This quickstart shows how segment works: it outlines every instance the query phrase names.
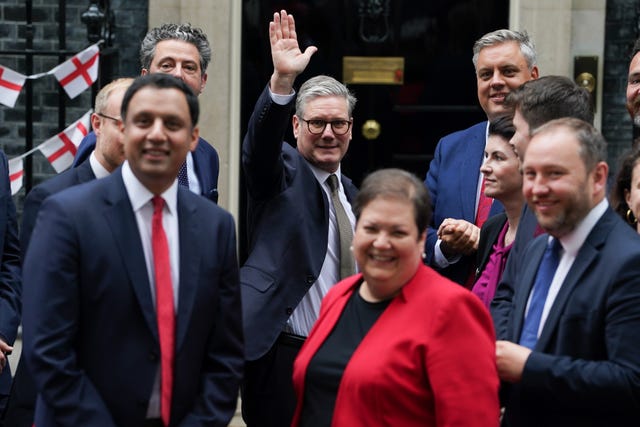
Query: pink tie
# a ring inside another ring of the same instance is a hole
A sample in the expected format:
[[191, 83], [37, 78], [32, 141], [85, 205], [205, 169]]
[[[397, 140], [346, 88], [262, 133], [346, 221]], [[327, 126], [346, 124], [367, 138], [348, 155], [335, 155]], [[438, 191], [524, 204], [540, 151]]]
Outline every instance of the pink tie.
[[165, 201], [159, 196], [153, 196], [154, 211], [152, 221], [152, 244], [155, 278], [157, 321], [159, 334], [161, 355], [161, 416], [165, 426], [169, 426], [173, 383], [173, 369], [175, 345], [175, 321], [173, 293], [168, 243], [162, 224], [162, 213]]

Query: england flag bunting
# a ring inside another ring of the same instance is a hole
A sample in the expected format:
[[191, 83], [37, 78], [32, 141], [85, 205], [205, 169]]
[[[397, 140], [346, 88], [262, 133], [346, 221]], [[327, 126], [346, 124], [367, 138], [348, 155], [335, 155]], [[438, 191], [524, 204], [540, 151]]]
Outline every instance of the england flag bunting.
[[5, 67], [0, 65], [0, 103], [8, 107], [13, 108], [23, 86], [27, 76], [23, 75]]
[[58, 174], [68, 168], [72, 163], [78, 147], [83, 138], [88, 134], [90, 127], [90, 122], [91, 110], [86, 113], [78, 120], [70, 125], [63, 131], [41, 144], [38, 148], [49, 161]]
[[99, 49], [98, 44], [95, 44], [80, 52], [52, 70], [56, 78], [63, 87], [70, 98], [74, 98], [92, 85], [97, 80], [99, 60]]
[[23, 157], [18, 157], [8, 161], [9, 169], [9, 176], [10, 180], [11, 194], [14, 195], [19, 191], [23, 184], [23, 177], [24, 173], [23, 166]]

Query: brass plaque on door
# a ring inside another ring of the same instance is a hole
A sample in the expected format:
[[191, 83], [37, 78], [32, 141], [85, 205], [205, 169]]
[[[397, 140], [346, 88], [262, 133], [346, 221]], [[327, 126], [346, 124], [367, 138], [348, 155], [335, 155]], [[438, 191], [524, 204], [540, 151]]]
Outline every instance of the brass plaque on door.
[[371, 57], [345, 56], [343, 59], [343, 79], [345, 84], [373, 84], [396, 85], [402, 85], [404, 78], [404, 57]]

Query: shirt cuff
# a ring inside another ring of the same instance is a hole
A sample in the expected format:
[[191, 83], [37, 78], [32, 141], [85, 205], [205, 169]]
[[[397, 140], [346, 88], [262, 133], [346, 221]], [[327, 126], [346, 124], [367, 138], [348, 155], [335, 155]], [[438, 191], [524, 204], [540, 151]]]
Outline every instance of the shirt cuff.
[[463, 257], [459, 254], [455, 255], [452, 259], [447, 259], [442, 252], [440, 246], [443, 240], [438, 239], [435, 245], [434, 250], [434, 262], [437, 267], [441, 268], [445, 268], [451, 265], [456, 263]]

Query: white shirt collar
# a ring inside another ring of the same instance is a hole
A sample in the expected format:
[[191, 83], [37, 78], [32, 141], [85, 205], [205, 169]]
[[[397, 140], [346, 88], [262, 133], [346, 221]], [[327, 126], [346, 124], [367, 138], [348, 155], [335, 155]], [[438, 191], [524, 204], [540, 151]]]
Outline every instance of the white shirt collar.
[[[133, 209], [135, 213], [153, 198], [154, 194], [145, 187], [137, 178], [132, 171], [127, 161], [124, 161], [122, 168], [122, 175], [125, 187]], [[165, 205], [168, 209], [170, 213], [175, 215], [177, 212], [177, 193], [178, 185], [175, 179], [171, 186], [160, 195], [165, 201]]]
[[341, 168], [340, 164], [338, 168], [334, 173], [330, 173], [311, 164], [311, 163], [307, 162], [318, 182], [323, 186], [328, 178], [331, 174], [335, 174], [338, 178], [339, 186], [340, 188], [342, 186], [341, 179]]
[[94, 150], [91, 154], [89, 159], [91, 168], [96, 178], [98, 179], [106, 177], [110, 175], [110, 172], [101, 164], [97, 158]]
[[575, 257], [587, 238], [589, 234], [610, 205], [606, 197], [595, 206], [590, 211], [574, 230], [559, 239], [565, 252], [571, 256]]

